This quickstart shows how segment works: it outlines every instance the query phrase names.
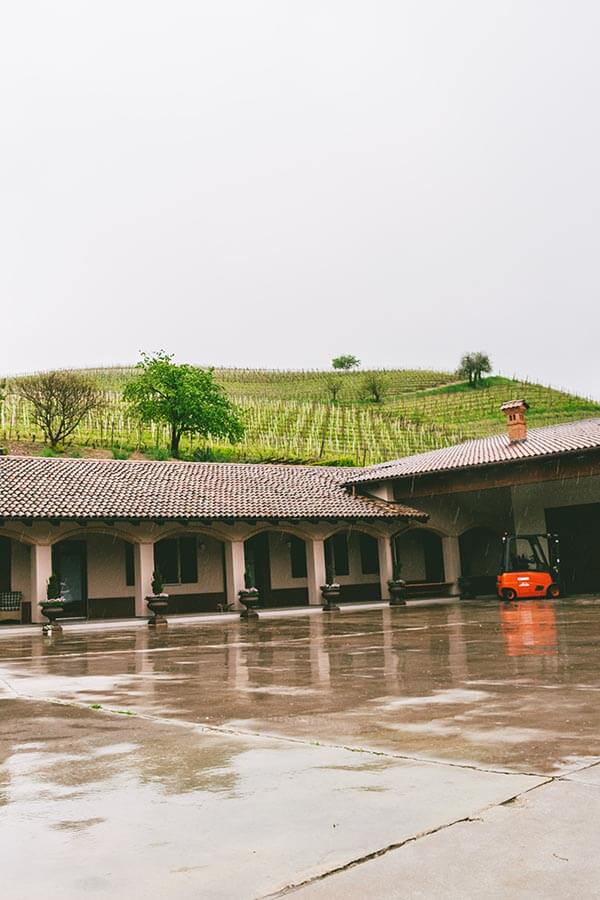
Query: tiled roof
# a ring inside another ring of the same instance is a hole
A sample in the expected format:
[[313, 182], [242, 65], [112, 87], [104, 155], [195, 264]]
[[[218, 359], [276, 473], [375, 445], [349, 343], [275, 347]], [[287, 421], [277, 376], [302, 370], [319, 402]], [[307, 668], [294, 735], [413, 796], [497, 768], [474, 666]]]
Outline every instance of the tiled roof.
[[303, 466], [100, 460], [96, 459], [40, 458], [0, 456], [0, 518], [203, 518], [212, 519], [235, 518], [272, 518], [293, 519], [316, 518], [366, 519], [408, 517], [427, 519], [425, 514], [406, 506], [354, 497], [344, 486], [348, 473], [347, 469]]
[[451, 470], [483, 467], [489, 465], [564, 454], [589, 449], [600, 448], [600, 418], [528, 430], [527, 439], [511, 443], [506, 433], [485, 438], [472, 440], [453, 446], [367, 467], [352, 477], [348, 478], [347, 483], [367, 483]]

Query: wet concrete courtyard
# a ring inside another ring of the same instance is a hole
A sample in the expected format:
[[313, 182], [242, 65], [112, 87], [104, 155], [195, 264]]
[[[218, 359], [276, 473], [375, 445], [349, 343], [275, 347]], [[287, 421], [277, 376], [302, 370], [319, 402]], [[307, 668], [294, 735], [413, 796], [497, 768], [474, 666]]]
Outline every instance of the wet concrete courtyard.
[[3, 634], [0, 640], [0, 855], [3, 898], [156, 897], [256, 898], [288, 893], [304, 897], [545, 897], [596, 896], [600, 882], [595, 823], [600, 815], [600, 602], [584, 599], [557, 602], [421, 604], [395, 610], [385, 607], [264, 617], [256, 624], [231, 620], [176, 625], [156, 634], [141, 626], [114, 630], [69, 630], [49, 640], [38, 633]]

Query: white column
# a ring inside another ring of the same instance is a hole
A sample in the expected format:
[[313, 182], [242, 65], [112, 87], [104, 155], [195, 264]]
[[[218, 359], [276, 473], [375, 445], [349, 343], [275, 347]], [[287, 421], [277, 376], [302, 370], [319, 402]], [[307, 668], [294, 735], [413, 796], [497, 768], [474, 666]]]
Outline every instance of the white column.
[[31, 548], [31, 562], [30, 585], [31, 607], [31, 618], [33, 623], [38, 623], [46, 621], [42, 614], [39, 606], [39, 602], [46, 599], [47, 595], [47, 584], [52, 572], [52, 547], [48, 544], [34, 544]]
[[241, 609], [241, 606], [238, 595], [239, 591], [244, 589], [245, 585], [244, 575], [245, 569], [244, 540], [224, 541], [226, 583], [225, 587], [228, 604], [233, 604], [235, 609]]
[[321, 585], [325, 584], [326, 577], [325, 566], [325, 558], [324, 541], [321, 539], [307, 539], [306, 544], [307, 572], [308, 578], [308, 589], [309, 605], [320, 605], [322, 601], [320, 589]]
[[391, 540], [388, 536], [378, 538], [379, 573], [380, 579], [381, 597], [385, 600], [390, 599], [390, 595], [388, 586], [388, 582], [393, 576], [393, 564]]
[[461, 574], [460, 553], [458, 536], [447, 536], [442, 539], [445, 581], [451, 583], [450, 592], [452, 595], [459, 594], [458, 579]]
[[143, 542], [134, 544], [135, 591], [135, 616], [142, 617], [150, 614], [146, 605], [146, 597], [152, 594], [152, 578], [154, 570], [154, 542]]

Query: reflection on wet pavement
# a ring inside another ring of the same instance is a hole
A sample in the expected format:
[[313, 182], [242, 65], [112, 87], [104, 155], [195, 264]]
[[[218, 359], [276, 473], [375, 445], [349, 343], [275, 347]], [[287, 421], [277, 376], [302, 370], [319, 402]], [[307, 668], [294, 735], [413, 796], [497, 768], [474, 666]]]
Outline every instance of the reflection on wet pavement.
[[68, 633], [46, 644], [36, 635], [3, 640], [0, 645], [0, 672], [13, 691], [31, 697], [63, 699], [235, 730], [354, 745], [410, 756], [448, 760], [519, 771], [556, 773], [596, 753], [598, 680], [595, 642], [600, 630], [600, 605], [564, 601], [555, 606], [541, 600], [513, 604], [481, 603], [396, 610], [346, 611], [337, 616], [318, 615], [247, 623], [208, 624], [174, 628], [158, 635], [142, 629], [114, 633]]
[[[140, 890], [153, 897], [252, 897], [266, 894], [474, 814], [562, 774], [590, 788], [598, 784], [597, 639], [600, 627], [600, 603], [565, 601], [553, 605], [544, 602], [441, 604], [417, 608], [359, 610], [281, 618], [175, 627], [158, 634], [141, 627], [120, 631], [69, 632], [50, 640], [35, 635], [4, 637], [0, 645], [0, 846], [6, 850], [2, 871], [7, 898], [78, 898], [86, 893], [125, 898]], [[31, 852], [43, 860], [43, 868], [26, 866]]]

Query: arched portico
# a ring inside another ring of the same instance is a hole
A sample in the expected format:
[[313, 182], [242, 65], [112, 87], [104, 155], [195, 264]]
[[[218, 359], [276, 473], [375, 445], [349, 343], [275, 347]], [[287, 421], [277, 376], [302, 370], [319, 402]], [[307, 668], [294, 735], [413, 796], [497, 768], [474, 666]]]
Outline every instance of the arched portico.
[[340, 601], [373, 601], [382, 599], [382, 588], [380, 574], [380, 541], [389, 542], [389, 537], [382, 537], [376, 530], [362, 525], [337, 529], [326, 538], [324, 544], [326, 575], [328, 581], [334, 580], [341, 585]]
[[170, 612], [174, 614], [216, 610], [226, 602], [223, 542], [205, 531], [180, 528], [157, 533], [153, 541], [136, 540], [131, 532], [104, 527], [82, 526], [65, 531], [51, 546], [52, 571], [59, 576], [64, 596], [69, 600], [68, 616], [96, 619], [126, 617], [146, 614], [145, 598], [151, 591], [150, 584], [153, 572], [160, 571], [169, 597]]
[[244, 541], [244, 557], [246, 581], [259, 589], [262, 604], [267, 607], [296, 606], [306, 605], [309, 601], [308, 580], [308, 565], [306, 541], [295, 531], [270, 528], [256, 531]]
[[436, 585], [445, 583], [446, 579], [444, 556], [443, 537], [438, 531], [430, 528], [419, 527], [410, 529], [397, 533], [393, 538], [395, 549], [396, 557], [401, 566], [401, 577], [409, 584], [427, 584]]
[[31, 552], [31, 542], [15, 532], [8, 532], [3, 529], [0, 535], [0, 627], [5, 625], [27, 623], [31, 621], [32, 603]]

